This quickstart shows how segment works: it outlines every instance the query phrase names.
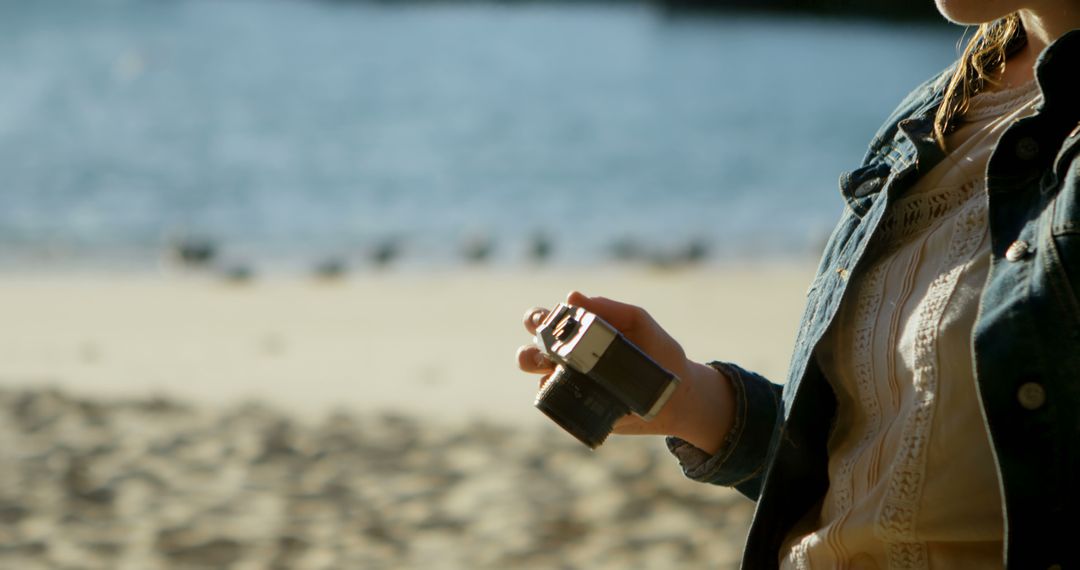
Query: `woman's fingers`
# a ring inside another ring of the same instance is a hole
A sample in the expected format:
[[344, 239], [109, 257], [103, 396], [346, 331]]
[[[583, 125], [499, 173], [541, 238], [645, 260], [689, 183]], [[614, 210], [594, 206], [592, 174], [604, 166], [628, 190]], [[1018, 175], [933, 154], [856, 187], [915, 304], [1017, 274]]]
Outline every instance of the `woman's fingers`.
[[566, 302], [571, 305], [583, 306], [589, 302], [590, 298], [582, 293], [576, 290], [569, 292], [566, 298]]
[[573, 305], [581, 307], [598, 315], [614, 327], [624, 332], [634, 329], [641, 320], [645, 314], [644, 310], [637, 306], [619, 302], [603, 297], [589, 297], [577, 291], [573, 291], [567, 295], [567, 303]]
[[[644, 310], [637, 306], [619, 302], [603, 297], [589, 297], [577, 291], [573, 291], [567, 295], [567, 304], [581, 307], [598, 315], [617, 329], [624, 331], [631, 330], [641, 321], [645, 314]], [[526, 311], [523, 317], [523, 323], [529, 334], [535, 334], [536, 329], [550, 311], [541, 307], [534, 307]]]
[[549, 379], [550, 379], [552, 375], [553, 374], [549, 373], [541, 377], [538, 384], [538, 390], [542, 390]]
[[548, 312], [547, 309], [540, 307], [533, 307], [526, 311], [523, 318], [523, 323], [529, 334], [535, 334], [536, 329], [546, 316]]
[[628, 414], [616, 420], [613, 426], [613, 432], [625, 435], [647, 434], [650, 433], [649, 426], [641, 419], [631, 414]]
[[545, 357], [537, 347], [530, 345], [524, 345], [519, 348], [517, 352], [518, 365], [521, 370], [530, 373], [548, 374], [555, 368], [552, 362]]

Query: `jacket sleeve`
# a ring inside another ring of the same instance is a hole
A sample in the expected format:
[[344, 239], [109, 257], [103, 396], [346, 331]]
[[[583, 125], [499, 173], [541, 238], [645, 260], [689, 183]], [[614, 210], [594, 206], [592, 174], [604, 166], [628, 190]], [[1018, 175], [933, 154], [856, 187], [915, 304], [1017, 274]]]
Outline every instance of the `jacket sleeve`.
[[735, 393], [735, 418], [733, 426], [718, 451], [711, 455], [683, 440], [675, 437], [666, 438], [668, 449], [675, 455], [687, 477], [700, 482], [733, 487], [749, 498], [756, 501], [758, 497], [764, 472], [769, 461], [770, 444], [783, 416], [782, 412], [781, 385], [775, 384], [755, 373], [747, 371], [731, 363], [712, 361], [711, 365], [730, 379]]

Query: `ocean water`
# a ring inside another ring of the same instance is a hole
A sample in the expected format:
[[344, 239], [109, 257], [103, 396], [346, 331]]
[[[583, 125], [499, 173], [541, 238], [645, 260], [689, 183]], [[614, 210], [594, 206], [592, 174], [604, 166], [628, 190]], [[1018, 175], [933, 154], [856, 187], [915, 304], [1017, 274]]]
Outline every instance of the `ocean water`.
[[378, 244], [397, 243], [401, 264], [419, 266], [459, 264], [464, 244], [490, 244], [492, 263], [526, 264], [530, 240], [540, 233], [551, 245], [553, 263], [581, 264], [607, 260], [615, 243], [663, 254], [697, 243], [712, 260], [814, 255], [842, 209], [836, 177], [857, 165], [875, 128], [908, 90], [955, 58], [960, 29], [946, 26], [738, 15], [672, 16], [644, 4], [538, 3], [374, 3], [304, 0], [0, 0], [0, 260], [5, 266], [151, 263], [176, 236], [202, 236], [217, 241], [224, 256], [268, 267], [300, 267], [331, 255], [359, 264]]

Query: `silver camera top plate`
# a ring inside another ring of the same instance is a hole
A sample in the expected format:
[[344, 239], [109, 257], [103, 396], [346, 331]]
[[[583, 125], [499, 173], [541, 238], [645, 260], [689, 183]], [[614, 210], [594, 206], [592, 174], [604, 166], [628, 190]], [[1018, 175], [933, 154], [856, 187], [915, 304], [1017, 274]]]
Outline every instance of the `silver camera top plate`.
[[560, 303], [547, 316], [537, 328], [535, 339], [538, 348], [554, 362], [567, 365], [580, 373], [588, 374], [611, 344], [618, 334], [616, 329], [599, 317], [583, 308]]

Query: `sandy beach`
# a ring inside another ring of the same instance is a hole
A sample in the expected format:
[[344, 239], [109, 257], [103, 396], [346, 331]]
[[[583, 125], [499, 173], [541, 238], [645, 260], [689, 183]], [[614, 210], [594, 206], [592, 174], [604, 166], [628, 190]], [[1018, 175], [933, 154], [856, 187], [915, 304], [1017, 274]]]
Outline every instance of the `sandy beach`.
[[514, 350], [529, 339], [519, 324], [524, 308], [559, 301], [571, 288], [645, 305], [697, 359], [729, 359], [777, 379], [783, 377], [811, 266], [748, 266], [665, 272], [638, 268], [595, 270], [481, 270], [361, 275], [332, 283], [282, 278], [235, 285], [207, 276], [5, 276], [0, 283], [0, 461], [0, 568], [725, 568], [735, 564], [752, 504], [732, 491], [685, 481], [657, 438], [614, 438], [592, 453], [552, 426], [531, 405], [535, 383], [514, 368]]
[[693, 359], [729, 359], [778, 380], [783, 378], [812, 267], [767, 266], [676, 271], [629, 268], [586, 272], [485, 270], [363, 275], [337, 282], [282, 278], [235, 286], [207, 276], [71, 276], [5, 277], [0, 280], [0, 383], [10, 386], [52, 386], [91, 396], [169, 395], [212, 405], [258, 398], [292, 413], [322, 413], [334, 408], [391, 410], [456, 419], [481, 417], [516, 423], [545, 420], [529, 408], [536, 385], [515, 369], [515, 348], [530, 341], [519, 321], [527, 307], [559, 303], [572, 288], [645, 306], [681, 343]]

